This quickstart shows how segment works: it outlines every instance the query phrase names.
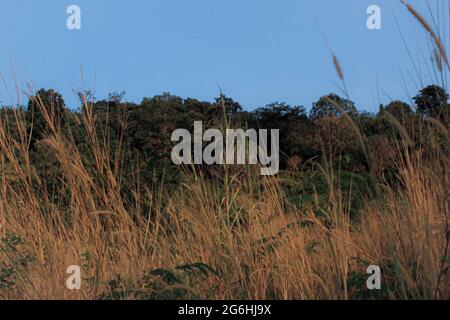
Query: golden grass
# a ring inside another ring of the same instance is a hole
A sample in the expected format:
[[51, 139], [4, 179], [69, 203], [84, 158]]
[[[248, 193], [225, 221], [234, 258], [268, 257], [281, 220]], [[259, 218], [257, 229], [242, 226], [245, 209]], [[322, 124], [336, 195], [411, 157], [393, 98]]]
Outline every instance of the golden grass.
[[[30, 160], [29, 147], [30, 132], [25, 124], [23, 111], [14, 110], [14, 127], [3, 121], [0, 125], [0, 236], [4, 239], [0, 247], [0, 261], [14, 271], [14, 283], [7, 288], [0, 287], [0, 299], [97, 299], [112, 289], [108, 282], [119, 277], [126, 280], [120, 287], [132, 290], [144, 289], [141, 280], [146, 271], [160, 269], [171, 270], [185, 264], [206, 263], [218, 272], [198, 281], [190, 280], [183, 285], [200, 298], [225, 299], [346, 299], [369, 298], [404, 299], [450, 299], [450, 274], [448, 267], [450, 229], [449, 220], [450, 160], [448, 152], [448, 128], [436, 119], [428, 120], [447, 141], [442, 148], [430, 142], [425, 155], [423, 147], [411, 150], [412, 141], [398, 144], [396, 166], [403, 189], [381, 184], [382, 197], [368, 199], [361, 212], [361, 221], [352, 221], [341, 191], [330, 184], [329, 203], [324, 207], [317, 202], [301, 209], [289, 203], [281, 188], [279, 179], [256, 177], [249, 172], [239, 176], [226, 172], [223, 180], [213, 182], [203, 178], [200, 173], [187, 174], [179, 190], [166, 190], [164, 184], [151, 186], [143, 193], [137, 188], [129, 192], [135, 200], [132, 206], [121, 193], [117, 160], [111, 161], [111, 153], [120, 160], [120, 152], [112, 153], [95, 133], [96, 121], [90, 104], [86, 101], [78, 122], [82, 123], [95, 161], [92, 167], [88, 168], [72, 138], [63, 134], [41, 101], [37, 101], [51, 132], [43, 142], [59, 164], [58, 173], [64, 187], [55, 197], [39, 184]], [[382, 292], [369, 293], [363, 288], [368, 264], [380, 265], [382, 272]], [[81, 291], [69, 291], [66, 286], [66, 268], [71, 265], [83, 266], [83, 282]], [[423, 18], [410, 6], [406, 4], [408, 9], [432, 36], [443, 62], [448, 65], [446, 54], [439, 39]], [[13, 251], [5, 242], [13, 233], [23, 241]], [[333, 61], [340, 79], [345, 77], [335, 55]], [[32, 261], [22, 264], [19, 257], [32, 256]], [[17, 138], [12, 138], [11, 127], [18, 128]], [[331, 182], [333, 172], [323, 172]], [[363, 281], [356, 286], [354, 281], [362, 277]], [[148, 205], [144, 211], [141, 204], [144, 200]], [[364, 137], [359, 135], [363, 145]]]
[[[138, 289], [143, 275], [147, 270], [164, 269], [171, 270], [180, 265], [203, 262], [220, 273], [189, 284], [196, 297], [222, 299], [349, 299], [358, 297], [352, 278], [355, 274], [364, 275], [368, 264], [380, 265], [383, 272], [383, 298], [449, 299], [449, 274], [441, 259], [448, 255], [449, 172], [450, 164], [447, 151], [437, 150], [433, 158], [423, 156], [420, 150], [412, 152], [407, 146], [398, 151], [399, 178], [406, 187], [401, 190], [384, 186], [383, 199], [368, 201], [361, 213], [361, 222], [352, 222], [340, 190], [331, 188], [328, 207], [311, 205], [301, 210], [288, 203], [276, 178], [256, 178], [249, 173], [239, 177], [227, 174], [228, 181], [209, 182], [199, 174], [187, 174], [185, 183], [175, 192], [168, 192], [163, 185], [151, 187], [146, 195], [134, 190], [135, 199], [146, 199], [151, 205], [147, 213], [140, 210], [138, 200], [134, 210], [121, 195], [117, 173], [110, 167], [109, 150], [98, 142], [87, 105], [81, 119], [95, 155], [95, 169], [101, 178], [94, 179], [88, 171], [76, 146], [70, 137], [63, 136], [56, 126], [44, 142], [60, 164], [60, 175], [65, 189], [60, 196], [66, 200], [64, 204], [52, 201], [49, 193], [35, 186], [33, 169], [29, 162], [27, 134], [21, 111], [15, 111], [22, 141], [13, 141], [5, 124], [0, 125], [0, 142], [2, 163], [0, 205], [1, 237], [14, 233], [24, 242], [16, 252], [0, 251], [0, 258], [17, 269], [16, 284], [9, 290], [0, 290], [0, 297], [10, 299], [96, 299], [109, 290], [107, 282], [119, 276], [129, 280], [130, 289]], [[85, 264], [81, 291], [71, 291], [66, 288], [67, 266]], [[27, 252], [35, 259], [24, 269], [15, 262], [14, 256]]]

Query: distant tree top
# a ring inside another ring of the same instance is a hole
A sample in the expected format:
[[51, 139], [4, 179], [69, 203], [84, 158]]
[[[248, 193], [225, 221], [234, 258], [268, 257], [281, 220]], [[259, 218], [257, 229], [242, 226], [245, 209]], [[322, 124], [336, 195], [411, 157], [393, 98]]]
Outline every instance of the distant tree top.
[[328, 95], [321, 97], [318, 101], [314, 103], [310, 112], [310, 118], [315, 119], [324, 117], [329, 116], [339, 116], [342, 114], [341, 109], [347, 113], [356, 113], [356, 108], [354, 102], [348, 99], [340, 97], [340, 96], [334, 93], [327, 94]]
[[380, 109], [380, 115], [385, 111], [389, 112], [394, 117], [399, 120], [412, 115], [413, 113], [411, 106], [404, 102], [397, 100], [390, 103], [386, 106], [381, 106]]
[[53, 110], [56, 112], [63, 111], [65, 107], [65, 103], [62, 95], [58, 92], [52, 89], [45, 89], [41, 88], [43, 89], [38, 90], [34, 95], [29, 98], [27, 109], [30, 111], [39, 109], [39, 107], [44, 107], [48, 112]]
[[421, 90], [418, 95], [413, 98], [414, 102], [415, 102], [417, 107], [417, 111], [425, 115], [440, 118], [445, 114], [449, 114], [449, 110], [448, 102], [449, 96], [445, 89], [437, 85], [430, 85]]

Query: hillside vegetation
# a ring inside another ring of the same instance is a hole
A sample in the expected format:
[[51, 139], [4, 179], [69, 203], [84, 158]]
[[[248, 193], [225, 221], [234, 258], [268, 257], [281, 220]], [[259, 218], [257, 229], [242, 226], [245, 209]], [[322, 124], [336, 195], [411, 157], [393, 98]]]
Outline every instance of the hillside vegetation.
[[[125, 102], [122, 94], [113, 94], [106, 100], [95, 100], [90, 92], [80, 92], [81, 109], [67, 108], [62, 96], [53, 90], [32, 90], [27, 106], [4, 107], [1, 111], [0, 138], [0, 299], [382, 299], [450, 299], [450, 234], [450, 144], [448, 95], [444, 83], [425, 87], [412, 98], [413, 106], [397, 100], [382, 106], [377, 114], [360, 112], [347, 95], [327, 94], [307, 109], [278, 102], [247, 112], [232, 98], [222, 95], [212, 103], [164, 94], [143, 100], [140, 104]], [[171, 161], [171, 133], [178, 128], [192, 129], [195, 120], [210, 128], [280, 129], [281, 171], [277, 176], [260, 176], [256, 166], [220, 165], [175, 166]], [[449, 65], [439, 38], [413, 8], [408, 8], [434, 40], [437, 72], [446, 77]], [[82, 289], [71, 291], [66, 288], [67, 267], [78, 264], [82, 269]], [[366, 284], [369, 265], [379, 265], [382, 273], [382, 290], [368, 290]], [[344, 81], [344, 76], [339, 66], [338, 75]]]

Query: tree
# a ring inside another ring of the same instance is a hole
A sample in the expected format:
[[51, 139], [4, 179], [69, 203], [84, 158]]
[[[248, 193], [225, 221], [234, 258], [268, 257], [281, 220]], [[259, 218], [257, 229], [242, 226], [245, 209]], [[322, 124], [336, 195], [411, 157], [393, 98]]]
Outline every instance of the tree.
[[419, 94], [413, 98], [417, 106], [417, 110], [422, 114], [428, 116], [432, 116], [441, 119], [445, 116], [449, 116], [449, 109], [448, 102], [449, 96], [445, 89], [439, 86], [435, 85], [430, 85], [421, 90]]
[[267, 128], [280, 128], [286, 126], [290, 121], [294, 121], [299, 119], [306, 120], [307, 118], [306, 113], [304, 107], [300, 106], [291, 106], [285, 103], [275, 102], [264, 107], [256, 109], [255, 114], [258, 122], [262, 124]]
[[341, 113], [340, 107], [344, 111], [348, 113], [356, 113], [356, 109], [354, 103], [350, 100], [341, 97], [336, 94], [332, 93], [325, 96], [321, 97], [318, 101], [314, 103], [310, 112], [310, 118], [314, 120], [322, 117], [331, 116], [340, 116], [342, 112]]
[[398, 118], [401, 118], [405, 116], [409, 116], [413, 114], [413, 110], [412, 109], [409, 105], [404, 102], [396, 100], [391, 102], [385, 107], [381, 107], [382, 110], [385, 110], [389, 112], [394, 116]]
[[414, 113], [411, 107], [407, 104], [401, 101], [395, 100], [397, 101], [393, 101], [386, 106], [380, 106], [380, 109], [379, 116], [383, 117], [383, 113], [386, 111], [387, 112], [391, 115], [403, 125], [407, 125], [407, 120], [412, 118], [411, 117], [415, 114]]
[[295, 157], [299, 157], [301, 161], [309, 159], [314, 155], [312, 150], [311, 143], [313, 132], [313, 127], [312, 123], [308, 118], [304, 106], [291, 106], [285, 103], [275, 102], [264, 107], [254, 110], [254, 116], [256, 123], [254, 126], [258, 129], [280, 129], [280, 135], [281, 166], [285, 166], [290, 158]]
[[329, 161], [334, 159], [339, 155], [349, 155], [355, 153], [355, 148], [358, 148], [358, 144], [354, 142], [358, 139], [355, 131], [352, 127], [347, 119], [333, 115], [317, 118], [314, 122], [315, 127], [314, 145], [316, 150], [323, 153], [322, 155], [326, 157]]
[[41, 139], [50, 129], [60, 129], [63, 115], [66, 110], [64, 99], [60, 93], [52, 89], [41, 89], [29, 98], [27, 109], [27, 118], [29, 124], [33, 123], [32, 145], [37, 139]]
[[215, 98], [216, 106], [216, 107], [221, 108], [225, 108], [226, 112], [228, 115], [236, 113], [242, 111], [242, 106], [231, 98], [226, 96], [222, 93], [219, 97]]
[[169, 163], [170, 159], [170, 153], [172, 146], [171, 139], [171, 135], [174, 130], [179, 127], [180, 112], [184, 110], [182, 98], [166, 93], [150, 98], [144, 98], [140, 106], [133, 109], [129, 117], [127, 132], [126, 136], [131, 140], [131, 147], [139, 151], [146, 161], [151, 160], [156, 164], [163, 162]]

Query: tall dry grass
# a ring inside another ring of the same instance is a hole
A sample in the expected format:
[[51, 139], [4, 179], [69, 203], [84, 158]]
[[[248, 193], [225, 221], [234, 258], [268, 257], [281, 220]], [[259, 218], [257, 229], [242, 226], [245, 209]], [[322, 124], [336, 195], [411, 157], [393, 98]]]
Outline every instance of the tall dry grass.
[[[110, 280], [123, 279], [118, 285], [131, 299], [136, 290], [165, 290], [184, 289], [195, 297], [223, 299], [340, 299], [363, 298], [449, 298], [448, 248], [449, 234], [449, 173], [450, 163], [448, 151], [434, 144], [425, 155], [422, 148], [413, 151], [408, 144], [398, 144], [398, 178], [405, 187], [400, 189], [383, 185], [382, 198], [368, 201], [361, 213], [361, 222], [352, 221], [341, 191], [333, 187], [331, 170], [324, 172], [330, 182], [329, 203], [325, 206], [315, 204], [301, 210], [288, 202], [277, 178], [261, 178], [247, 170], [245, 174], [228, 173], [223, 180], [206, 180], [199, 172], [186, 174], [185, 181], [177, 191], [165, 190], [163, 185], [149, 187], [145, 195], [135, 191], [135, 199], [147, 199], [151, 205], [147, 213], [133, 208], [120, 192], [120, 184], [109, 157], [111, 150], [100, 142], [94, 130], [95, 123], [87, 103], [79, 120], [83, 124], [95, 157], [94, 168], [87, 168], [73, 140], [54, 126], [44, 142], [60, 165], [60, 177], [64, 186], [59, 202], [46, 191], [35, 186], [36, 177], [29, 159], [29, 136], [22, 111], [14, 111], [20, 140], [13, 140], [6, 124], [0, 125], [0, 144], [2, 164], [0, 206], [1, 235], [5, 240], [13, 234], [22, 240], [13, 251], [3, 242], [0, 256], [15, 272], [15, 285], [0, 291], [3, 299], [96, 299], [117, 288], [111, 288]], [[202, 262], [216, 271], [207, 276], [184, 282], [176, 288], [170, 283], [156, 289], [141, 281], [147, 272], [153, 270], [173, 270], [178, 266]], [[367, 265], [379, 265], [383, 273], [383, 290], [371, 293], [364, 289]], [[81, 291], [69, 291], [66, 286], [66, 268], [71, 265], [83, 265], [83, 282]], [[448, 129], [436, 120], [430, 120], [430, 125], [436, 128], [435, 134], [449, 137]], [[34, 257], [31, 262], [23, 264], [19, 258], [26, 256]], [[91, 170], [98, 173], [94, 179]]]
[[[235, 299], [450, 299], [450, 276], [448, 265], [450, 229], [449, 222], [450, 159], [447, 147], [450, 143], [448, 128], [437, 120], [429, 119], [430, 132], [447, 139], [443, 145], [423, 140], [415, 150], [402, 141], [396, 146], [398, 177], [404, 188], [380, 185], [382, 196], [367, 201], [361, 212], [361, 221], [352, 221], [343, 191], [334, 188], [332, 170], [324, 170], [330, 189], [326, 207], [317, 202], [301, 209], [289, 203], [278, 178], [258, 177], [249, 168], [243, 173], [236, 174], [224, 167], [226, 173], [222, 180], [205, 179], [200, 172], [188, 172], [179, 190], [166, 190], [164, 184], [149, 186], [143, 194], [138, 187], [131, 192], [135, 201], [134, 206], [122, 195], [119, 176], [120, 146], [116, 152], [111, 152], [109, 144], [98, 137], [95, 129], [97, 125], [90, 102], [86, 101], [77, 121], [83, 125], [95, 162], [88, 168], [72, 136], [63, 133], [42, 101], [36, 101], [51, 130], [43, 142], [59, 165], [58, 173], [64, 187], [56, 197], [40, 186], [30, 160], [30, 130], [26, 125], [24, 111], [14, 110], [14, 126], [3, 121], [0, 125], [0, 235], [2, 239], [0, 259], [10, 270], [2, 275], [2, 282], [11, 284], [0, 288], [0, 297], [4, 299], [95, 299], [107, 297], [136, 298], [164, 297]], [[369, 292], [365, 287], [367, 265], [380, 265], [382, 272], [382, 290]], [[71, 265], [81, 265], [83, 280], [81, 290], [69, 291], [66, 286], [66, 268]], [[145, 200], [149, 205], [144, 212], [139, 203]], [[167, 281], [169, 275], [182, 280]], [[12, 127], [17, 128], [17, 134], [11, 134]], [[200, 274], [183, 272], [201, 270]]]

